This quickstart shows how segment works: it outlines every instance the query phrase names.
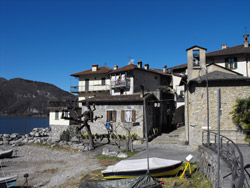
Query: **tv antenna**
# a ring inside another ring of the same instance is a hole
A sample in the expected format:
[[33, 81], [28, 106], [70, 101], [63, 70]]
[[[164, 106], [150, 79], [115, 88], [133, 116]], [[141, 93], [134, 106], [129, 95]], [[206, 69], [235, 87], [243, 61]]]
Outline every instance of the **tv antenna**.
[[134, 58], [133, 60], [130, 56], [129, 59], [128, 64], [130, 64], [128, 65], [133, 64], [134, 60]]

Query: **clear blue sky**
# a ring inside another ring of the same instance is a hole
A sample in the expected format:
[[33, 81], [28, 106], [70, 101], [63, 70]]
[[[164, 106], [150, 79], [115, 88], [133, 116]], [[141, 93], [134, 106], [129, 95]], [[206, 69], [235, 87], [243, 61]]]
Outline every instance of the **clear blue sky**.
[[230, 46], [242, 44], [246, 25], [248, 34], [250, 31], [250, 1], [215, 0], [184, 0], [180, 1], [176, 0], [57, 0], [0, 0], [0, 76], [9, 79], [20, 77], [26, 79], [51, 83], [69, 92], [70, 84], [75, 85], [75, 79], [71, 78], [70, 74], [91, 68], [92, 64], [106, 65], [111, 68], [116, 64], [120, 67], [127, 65], [130, 57], [137, 62], [141, 60], [145, 64], [149, 64], [151, 68], [162, 68], [165, 64], [169, 67], [186, 63], [186, 49], [194, 45], [199, 45], [211, 51], [220, 49], [223, 42]]

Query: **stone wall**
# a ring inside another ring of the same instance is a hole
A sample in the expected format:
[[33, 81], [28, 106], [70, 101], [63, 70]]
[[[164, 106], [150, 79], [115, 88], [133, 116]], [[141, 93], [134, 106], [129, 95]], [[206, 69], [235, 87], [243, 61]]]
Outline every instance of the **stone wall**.
[[[244, 134], [237, 132], [237, 127], [233, 124], [232, 119], [232, 115], [229, 114], [233, 109], [236, 103], [236, 98], [246, 98], [250, 96], [250, 87], [238, 84], [238, 86], [232, 84], [230, 87], [230, 83], [224, 83], [224, 85], [218, 85], [214, 84], [209, 86], [209, 118], [210, 130], [217, 130], [218, 121], [217, 123], [218, 113], [218, 89], [221, 88], [221, 102], [222, 114], [220, 118], [221, 129], [223, 134], [234, 141], [236, 143], [244, 143]], [[189, 102], [189, 142], [194, 149], [198, 147], [202, 142], [202, 131], [207, 128], [207, 97], [205, 84], [201, 86], [194, 84], [189, 88], [189, 99], [187, 99], [187, 91], [185, 96], [186, 104]], [[188, 122], [187, 111], [187, 104], [185, 110], [185, 123]], [[186, 133], [188, 130], [187, 123], [186, 124]], [[188, 136], [188, 133], [185, 135]]]
[[[216, 187], [218, 182], [217, 176], [218, 170], [218, 162], [217, 155], [211, 150], [203, 146], [199, 146], [199, 153], [198, 162], [200, 170], [200, 171], [204, 176], [208, 178], [213, 186], [214, 187]], [[224, 179], [222, 178], [224, 177], [230, 173], [231, 173], [230, 169], [228, 169], [226, 164], [221, 160], [220, 161], [220, 183], [220, 187], [225, 188], [231, 187], [231, 177]]]
[[131, 134], [136, 133], [141, 139], [143, 136], [143, 105], [131, 105], [127, 104], [129, 105], [96, 105], [96, 111], [94, 111], [94, 116], [103, 116], [103, 118], [93, 122], [94, 123], [89, 123], [91, 130], [93, 134], [107, 134], [106, 124], [107, 120], [107, 111], [110, 110], [115, 110], [116, 112], [116, 122], [113, 122], [113, 129], [116, 129], [117, 133], [118, 134], [123, 135], [127, 135], [127, 131], [124, 127], [132, 126], [131, 125], [131, 123], [126, 123], [121, 121], [121, 111], [124, 110], [130, 109], [131, 110], [135, 110], [136, 112], [136, 123], [135, 121], [136, 126], [134, 126], [131, 130]]
[[71, 126], [67, 125], [50, 125], [51, 130], [50, 134], [50, 138], [54, 140], [59, 140], [60, 136], [64, 130], [66, 130]]

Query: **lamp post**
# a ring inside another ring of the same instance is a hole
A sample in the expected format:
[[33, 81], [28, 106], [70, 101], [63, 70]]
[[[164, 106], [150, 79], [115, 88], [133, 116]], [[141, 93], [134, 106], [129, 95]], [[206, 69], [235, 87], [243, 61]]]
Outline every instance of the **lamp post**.
[[208, 75], [207, 74], [208, 74], [207, 70], [207, 66], [205, 69], [206, 73], [206, 86], [207, 98], [207, 131], [208, 129], [207, 140], [207, 141], [210, 146], [210, 133], [209, 118], [209, 97], [208, 82]]

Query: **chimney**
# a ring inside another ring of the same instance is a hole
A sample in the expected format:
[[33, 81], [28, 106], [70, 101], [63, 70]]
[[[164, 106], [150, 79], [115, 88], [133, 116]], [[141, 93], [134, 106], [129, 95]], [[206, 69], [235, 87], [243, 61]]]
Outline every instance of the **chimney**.
[[222, 49], [224, 49], [228, 48], [226, 43], [222, 44]]
[[145, 64], [144, 67], [145, 70], [149, 70], [149, 64]]
[[144, 96], [144, 86], [142, 85], [140, 85], [141, 88], [140, 97], [141, 98], [145, 97]]
[[142, 61], [139, 61], [138, 64], [138, 68], [142, 68]]
[[247, 47], [245, 48], [249, 47], [249, 43], [248, 39], [249, 35], [248, 34], [244, 34], [246, 35], [243, 35], [244, 39], [244, 47]]
[[98, 70], [98, 64], [93, 64], [92, 67], [92, 72], [94, 72]]
[[163, 68], [163, 72], [164, 74], [167, 73], [167, 68], [166, 64]]
[[118, 69], [118, 65], [114, 65], [114, 70], [117, 70]]

